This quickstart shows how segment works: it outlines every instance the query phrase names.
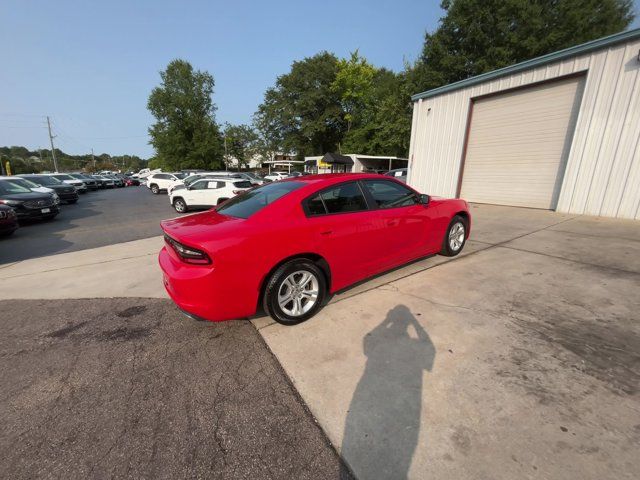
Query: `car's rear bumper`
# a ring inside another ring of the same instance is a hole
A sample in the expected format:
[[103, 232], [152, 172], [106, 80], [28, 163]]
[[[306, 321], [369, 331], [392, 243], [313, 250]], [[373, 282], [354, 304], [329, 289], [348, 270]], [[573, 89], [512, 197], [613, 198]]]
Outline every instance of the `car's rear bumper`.
[[211, 321], [219, 321], [244, 318], [255, 314], [257, 303], [257, 293], [243, 285], [238, 284], [211, 265], [190, 265], [178, 259], [174, 252], [170, 251], [166, 245], [159, 253], [159, 263], [163, 273], [163, 283], [168, 294], [181, 310], [193, 317]]

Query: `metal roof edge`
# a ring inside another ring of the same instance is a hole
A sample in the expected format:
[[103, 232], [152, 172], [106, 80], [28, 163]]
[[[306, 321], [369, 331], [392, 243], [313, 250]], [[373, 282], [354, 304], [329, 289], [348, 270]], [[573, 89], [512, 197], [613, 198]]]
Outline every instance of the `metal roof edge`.
[[640, 37], [640, 28], [639, 28], [615, 34], [561, 50], [528, 60], [506, 67], [488, 72], [446, 85], [420, 93], [413, 95], [410, 100], [415, 101], [431, 97], [481, 83], [495, 78], [529, 69], [569, 57], [574, 56], [602, 48], [625, 41], [632, 40]]

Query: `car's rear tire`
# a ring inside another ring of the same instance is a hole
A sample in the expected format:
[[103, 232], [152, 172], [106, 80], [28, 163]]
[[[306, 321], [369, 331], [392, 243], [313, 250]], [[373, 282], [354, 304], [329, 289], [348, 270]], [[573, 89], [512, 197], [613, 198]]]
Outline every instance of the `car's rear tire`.
[[78, 199], [73, 199], [75, 200], [68, 200], [67, 203], [70, 204], [74, 204], [78, 202]]
[[183, 213], [187, 212], [188, 208], [188, 207], [185, 201], [181, 198], [175, 198], [173, 202], [174, 209], [179, 213]]
[[314, 263], [307, 259], [295, 259], [285, 263], [276, 269], [267, 281], [263, 299], [264, 310], [276, 321], [284, 325], [295, 325], [312, 317], [321, 309], [327, 292], [327, 283], [323, 271]]
[[465, 218], [460, 215], [456, 215], [451, 221], [446, 231], [440, 253], [442, 255], [452, 257], [458, 255], [462, 250], [466, 242], [467, 234], [467, 223]]
[[158, 186], [156, 184], [152, 184], [150, 187], [151, 192], [155, 195], [157, 195], [159, 192], [160, 191]]

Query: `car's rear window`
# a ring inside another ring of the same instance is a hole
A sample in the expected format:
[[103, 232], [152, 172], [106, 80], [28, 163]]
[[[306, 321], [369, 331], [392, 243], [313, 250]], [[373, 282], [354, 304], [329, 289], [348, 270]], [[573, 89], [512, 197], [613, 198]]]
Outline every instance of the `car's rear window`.
[[251, 188], [252, 186], [251, 182], [247, 181], [235, 181], [237, 182], [233, 182], [234, 187], [239, 188]]
[[230, 216], [240, 218], [248, 218], [283, 196], [304, 186], [304, 182], [285, 181], [283, 182], [271, 183], [257, 188], [229, 200], [216, 209], [219, 213]]

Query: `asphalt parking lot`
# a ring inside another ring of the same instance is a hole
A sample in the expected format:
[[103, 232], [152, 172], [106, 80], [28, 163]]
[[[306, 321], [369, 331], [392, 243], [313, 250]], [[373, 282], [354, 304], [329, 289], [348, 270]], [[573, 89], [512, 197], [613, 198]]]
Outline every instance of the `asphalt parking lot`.
[[227, 479], [256, 478], [286, 478], [307, 479], [348, 477], [338, 458], [255, 329], [249, 322], [206, 323], [187, 320], [166, 300], [135, 299], [28, 301], [1, 301], [3, 335], [0, 339], [0, 425], [0, 479], [38, 478], [214, 478]]
[[160, 235], [159, 221], [177, 216], [175, 210], [170, 206], [166, 194], [154, 195], [144, 186], [93, 191], [81, 195], [77, 204], [61, 204], [61, 213], [54, 220], [25, 223], [11, 237], [0, 239], [0, 264], [38, 257], [93, 248]]

